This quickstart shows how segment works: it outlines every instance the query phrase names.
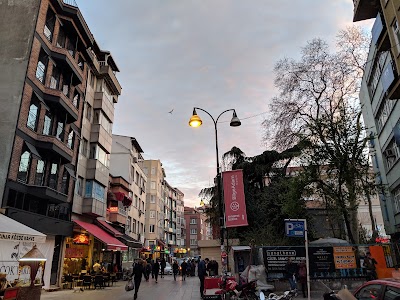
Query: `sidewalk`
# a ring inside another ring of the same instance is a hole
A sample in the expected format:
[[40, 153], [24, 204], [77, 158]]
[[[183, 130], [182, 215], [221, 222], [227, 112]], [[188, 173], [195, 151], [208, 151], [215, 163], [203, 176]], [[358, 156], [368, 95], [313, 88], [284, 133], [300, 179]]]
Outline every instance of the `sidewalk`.
[[[186, 278], [186, 281], [182, 281], [180, 276], [175, 282], [172, 275], [167, 275], [163, 278], [159, 277], [158, 284], [152, 279], [147, 282], [142, 280], [138, 295], [138, 300], [201, 300], [199, 288], [200, 284], [198, 277], [192, 277]], [[43, 291], [42, 294], [41, 299], [46, 300], [54, 300], [58, 299], [67, 300], [126, 300], [133, 300], [134, 291], [126, 292], [124, 288], [127, 281], [118, 281], [114, 286], [106, 287], [103, 289], [90, 290], [86, 289], [82, 292], [67, 289], [50, 292]]]

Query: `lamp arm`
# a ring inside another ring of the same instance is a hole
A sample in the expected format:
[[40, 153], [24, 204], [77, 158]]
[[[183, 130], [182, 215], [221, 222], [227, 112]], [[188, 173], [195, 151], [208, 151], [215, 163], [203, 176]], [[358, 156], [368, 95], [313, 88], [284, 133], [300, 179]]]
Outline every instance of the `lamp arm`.
[[235, 109], [228, 109], [226, 110], [221, 113], [220, 113], [215, 122], [216, 124], [218, 121], [218, 120], [221, 116], [222, 115], [226, 112], [231, 111], [235, 111]]
[[[216, 122], [216, 121], [212, 115], [207, 111], [203, 109], [198, 107], [194, 107], [194, 109], [200, 110], [204, 112], [210, 116], [214, 123], [215, 126]], [[217, 120], [218, 122], [218, 119]]]

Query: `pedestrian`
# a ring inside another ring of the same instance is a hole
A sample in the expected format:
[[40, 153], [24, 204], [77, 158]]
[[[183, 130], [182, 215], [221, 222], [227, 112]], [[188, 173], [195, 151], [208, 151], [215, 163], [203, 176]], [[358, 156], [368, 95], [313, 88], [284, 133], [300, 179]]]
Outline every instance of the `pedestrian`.
[[158, 260], [157, 258], [153, 265], [152, 269], [152, 273], [154, 276], [156, 283], [158, 283], [158, 278], [160, 267], [160, 265]]
[[372, 257], [370, 252], [366, 252], [366, 258], [365, 256], [363, 265], [366, 269], [367, 275], [367, 280], [372, 280], [377, 279], [376, 268], [377, 261]]
[[135, 289], [134, 298], [132, 299], [136, 300], [137, 298], [140, 285], [142, 278], [142, 277], [145, 273], [145, 270], [143, 266], [144, 262], [144, 260], [139, 260], [138, 262], [133, 265], [133, 270], [131, 276], [133, 278]]
[[176, 282], [176, 277], [179, 271], [179, 266], [176, 260], [175, 259], [172, 266], [174, 279]]
[[296, 276], [297, 272], [297, 265], [292, 262], [291, 258], [288, 258], [287, 261], [285, 268], [286, 272], [286, 277], [288, 280], [290, 285], [290, 289], [293, 290], [297, 290]]
[[193, 276], [194, 278], [195, 274], [196, 266], [196, 262], [193, 258], [191, 264], [191, 276]]
[[206, 272], [206, 265], [208, 264], [209, 260], [210, 259], [206, 258], [205, 259], [200, 261], [198, 264], [198, 276], [200, 280], [200, 290], [201, 298], [203, 298], [204, 294], [204, 283], [205, 277], [207, 273]]
[[160, 264], [161, 272], [161, 278], [165, 277], [164, 276], [164, 270], [166, 266], [166, 262], [164, 257], [162, 257], [161, 260]]
[[153, 260], [151, 260], [151, 264], [152, 268], [150, 269], [152, 269], [151, 273], [152, 275], [152, 279], [154, 279], [155, 278], [154, 273], [154, 267], [155, 261]]
[[182, 264], [181, 262], [181, 269], [182, 281], [186, 281], [185, 280], [186, 277], [188, 264], [187, 264], [186, 260], [183, 260]]
[[146, 281], [149, 281], [150, 275], [152, 271], [152, 267], [150, 261], [146, 261], [145, 274]]
[[299, 281], [301, 285], [303, 297], [306, 298], [307, 296], [306, 287], [307, 289], [307, 267], [304, 258], [298, 266], [298, 275]]
[[187, 265], [187, 275], [188, 277], [191, 276], [191, 266], [192, 268], [191, 262], [192, 261], [188, 260]]
[[214, 261], [214, 265], [213, 263], [214, 271], [214, 276], [218, 276], [218, 270], [219, 266], [217, 261], [215, 259]]

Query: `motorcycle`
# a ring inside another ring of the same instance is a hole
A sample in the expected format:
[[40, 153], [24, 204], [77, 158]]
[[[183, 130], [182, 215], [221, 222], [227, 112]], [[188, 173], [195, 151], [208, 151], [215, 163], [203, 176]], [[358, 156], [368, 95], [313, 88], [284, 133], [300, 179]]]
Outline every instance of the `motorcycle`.
[[[295, 290], [291, 290], [289, 291], [285, 291], [282, 295], [278, 295], [274, 293], [270, 293], [268, 296], [267, 300], [293, 300], [297, 295], [297, 291]], [[265, 296], [264, 297], [265, 299]]]
[[236, 300], [237, 299], [254, 300], [258, 300], [258, 297], [256, 293], [256, 286], [257, 288], [256, 280], [246, 283], [242, 284], [238, 284], [235, 280], [230, 279], [228, 280], [224, 280], [220, 287], [221, 289], [219, 294], [224, 295], [224, 299]]

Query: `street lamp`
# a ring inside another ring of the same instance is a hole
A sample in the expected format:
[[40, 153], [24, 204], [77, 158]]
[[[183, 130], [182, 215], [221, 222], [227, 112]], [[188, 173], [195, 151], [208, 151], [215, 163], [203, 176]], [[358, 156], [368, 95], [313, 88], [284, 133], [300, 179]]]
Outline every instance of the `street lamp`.
[[215, 133], [216, 157], [217, 173], [217, 182], [218, 200], [220, 219], [220, 238], [221, 252], [224, 251], [224, 244], [225, 222], [223, 204], [222, 198], [221, 177], [221, 172], [219, 162], [218, 137], [217, 125], [219, 118], [225, 113], [229, 111], [233, 111], [233, 115], [229, 126], [236, 127], [241, 126], [241, 122], [237, 116], [235, 109], [230, 109], [226, 110], [219, 114], [216, 120], [210, 113], [203, 109], [196, 107], [194, 107], [192, 116], [189, 121], [189, 125], [192, 127], [198, 127], [202, 125], [202, 120], [197, 114], [196, 109], [204, 112], [210, 116], [213, 121], [214, 125]]

